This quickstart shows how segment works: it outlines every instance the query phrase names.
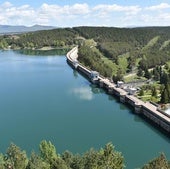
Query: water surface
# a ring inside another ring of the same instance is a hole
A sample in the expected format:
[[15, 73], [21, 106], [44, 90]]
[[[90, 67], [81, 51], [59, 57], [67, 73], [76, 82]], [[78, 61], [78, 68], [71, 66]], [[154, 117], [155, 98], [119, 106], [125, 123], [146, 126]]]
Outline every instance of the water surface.
[[0, 139], [0, 151], [4, 153], [11, 142], [13, 142], [29, 153], [33, 150], [38, 151], [38, 146], [41, 140], [45, 139], [51, 141], [56, 147], [58, 154], [66, 150], [70, 150], [74, 153], [82, 153], [93, 147], [97, 149], [104, 146], [107, 142], [112, 142], [117, 151], [121, 151], [125, 158], [127, 168], [132, 169], [141, 166], [153, 158], [159, 155], [160, 152], [164, 152], [170, 160], [170, 139], [138, 116], [133, 114], [131, 110], [124, 105], [118, 102], [115, 98], [108, 95], [102, 90], [93, 85], [78, 73], [70, 68], [67, 63], [64, 55], [56, 56], [32, 56], [21, 54], [11, 51], [0, 51]]

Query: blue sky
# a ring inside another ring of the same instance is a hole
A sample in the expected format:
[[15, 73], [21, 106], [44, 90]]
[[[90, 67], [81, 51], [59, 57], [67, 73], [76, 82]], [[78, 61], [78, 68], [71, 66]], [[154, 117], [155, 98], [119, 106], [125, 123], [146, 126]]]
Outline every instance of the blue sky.
[[49, 25], [59, 27], [87, 26], [109, 26], [120, 27], [143, 26], [170, 26], [170, 0], [106, 0], [108, 1], [102, 0], [95, 1], [93, 0], [7, 0], [9, 1], [0, 0], [0, 25], [22, 25], [31, 26], [36, 24], [45, 25]]

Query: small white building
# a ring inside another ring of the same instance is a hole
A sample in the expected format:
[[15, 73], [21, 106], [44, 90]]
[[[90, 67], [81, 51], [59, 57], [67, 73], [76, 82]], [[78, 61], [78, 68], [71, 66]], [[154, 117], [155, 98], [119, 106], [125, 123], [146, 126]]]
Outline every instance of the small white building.
[[123, 89], [130, 95], [134, 95], [136, 93], [137, 89], [133, 87], [127, 86], [126, 85]]
[[122, 81], [117, 81], [117, 87], [119, 88], [123, 88], [124, 82]]
[[135, 88], [129, 88], [129, 91], [128, 91], [130, 95], [134, 95], [136, 93], [137, 89]]
[[98, 80], [99, 76], [99, 73], [96, 71], [91, 71], [90, 77], [92, 81], [94, 81]]

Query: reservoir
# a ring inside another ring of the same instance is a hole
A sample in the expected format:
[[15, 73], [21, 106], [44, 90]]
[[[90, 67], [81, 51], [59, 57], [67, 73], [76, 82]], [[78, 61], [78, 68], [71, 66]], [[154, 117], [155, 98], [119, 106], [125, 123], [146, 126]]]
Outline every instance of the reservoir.
[[57, 153], [61, 153], [66, 150], [76, 153], [84, 153], [92, 147], [99, 149], [109, 142], [112, 142], [116, 150], [122, 152], [125, 159], [125, 164], [127, 169], [131, 169], [140, 167], [145, 163], [157, 156], [163, 151], [170, 161], [170, 139], [146, 121], [133, 113], [130, 109], [113, 97], [107, 94], [101, 89], [92, 84], [85, 78], [73, 69], [67, 64], [65, 55], [50, 55], [48, 52], [45, 57], [43, 54], [37, 55], [25, 55], [27, 54], [11, 51], [0, 51], [0, 152], [4, 153], [12, 141], [14, 143], [30, 154], [33, 150], [37, 152], [39, 144], [43, 139], [51, 141], [56, 147]]

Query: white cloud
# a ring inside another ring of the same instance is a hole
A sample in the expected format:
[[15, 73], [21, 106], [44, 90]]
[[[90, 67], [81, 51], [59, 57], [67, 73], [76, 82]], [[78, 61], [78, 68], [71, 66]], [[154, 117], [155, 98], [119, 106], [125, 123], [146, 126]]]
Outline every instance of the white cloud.
[[90, 6], [86, 3], [78, 3], [71, 5], [63, 5], [63, 6], [55, 4], [50, 4], [44, 3], [40, 6], [36, 8], [32, 7], [28, 5], [17, 6], [8, 2], [4, 2], [6, 3], [0, 4], [0, 24], [19, 25], [26, 25], [28, 26], [36, 24], [58, 26], [65, 27], [69, 26], [69, 27], [82, 25], [93, 26], [120, 26], [118, 27], [133, 25], [140, 26], [151, 25], [149, 26], [155, 25], [154, 26], [162, 24], [162, 25], [166, 25], [170, 24], [169, 20], [170, 16], [169, 10], [170, 8], [170, 4], [166, 3], [162, 3], [154, 6], [143, 7], [136, 5], [132, 6], [113, 4], [99, 4], [95, 6]]
[[76, 88], [72, 89], [71, 93], [75, 94], [77, 96], [81, 99], [86, 100], [92, 100], [93, 98], [93, 94], [89, 87], [78, 87], [80, 88]]
[[87, 14], [90, 12], [89, 6], [85, 3], [83, 4], [76, 4], [72, 6], [70, 6], [69, 14], [70, 12], [70, 14], [74, 14], [79, 15], [80, 13], [80, 15], [84, 14], [82, 15]]
[[165, 3], [161, 3], [161, 4], [153, 6], [147, 7], [144, 9], [153, 11], [157, 10], [161, 10], [170, 8], [170, 4]]
[[116, 12], [124, 12], [128, 14], [137, 14], [140, 10], [141, 12], [141, 8], [138, 6], [122, 6], [114, 4], [113, 5], [109, 5], [101, 4], [102, 5], [98, 5], [93, 8], [94, 11], [99, 11], [107, 13]]
[[168, 23], [170, 20], [170, 13], [163, 13], [159, 15], [159, 19], [164, 20], [166, 20]]
[[9, 2], [6, 2], [2, 4], [1, 7], [4, 8], [8, 8], [12, 6], [13, 5]]
[[0, 12], [1, 20], [0, 24], [9, 24], [14, 25], [23, 24], [27, 24], [31, 21], [32, 17], [35, 17], [35, 11], [28, 5], [24, 5], [19, 7], [15, 7], [15, 6], [8, 2], [6, 2], [1, 5], [0, 6]]
[[50, 5], [45, 3], [40, 6], [40, 7], [36, 9], [29, 6], [30, 5], [25, 5], [17, 7], [10, 3], [10, 2], [6, 2], [2, 4], [0, 4], [0, 24], [19, 25], [17, 24], [26, 25], [40, 24], [45, 25], [52, 25], [56, 24], [55, 26], [58, 26], [57, 23], [60, 22], [61, 26], [63, 24], [64, 26], [64, 22], [68, 21], [70, 18], [83, 16], [88, 14], [90, 12], [89, 7], [86, 3], [80, 4], [75, 4], [71, 6], [67, 5], [63, 6], [55, 5]]
[[156, 26], [169, 26], [170, 17], [170, 13], [157, 13], [153, 15], [146, 14], [142, 14], [139, 18], [138, 16], [138, 20], [141, 22], [139, 23], [143, 23], [143, 25], [148, 26], [153, 26], [151, 25]]
[[152, 19], [152, 23], [154, 19], [153, 16], [147, 15], [148, 14], [143, 14], [143, 16], [142, 14], [140, 18], [142, 22], [147, 23], [149, 23]]
[[54, 5], [43, 4], [39, 9], [37, 13], [38, 18], [37, 16], [36, 22], [38, 22], [38, 24], [47, 25], [55, 25], [50, 23], [56, 23], [57, 26], [58, 26], [57, 24], [63, 24], [65, 26], [64, 24], [71, 20], [73, 18], [82, 17], [90, 12], [89, 8], [87, 4], [75, 4], [71, 6], [67, 5], [64, 6]]

